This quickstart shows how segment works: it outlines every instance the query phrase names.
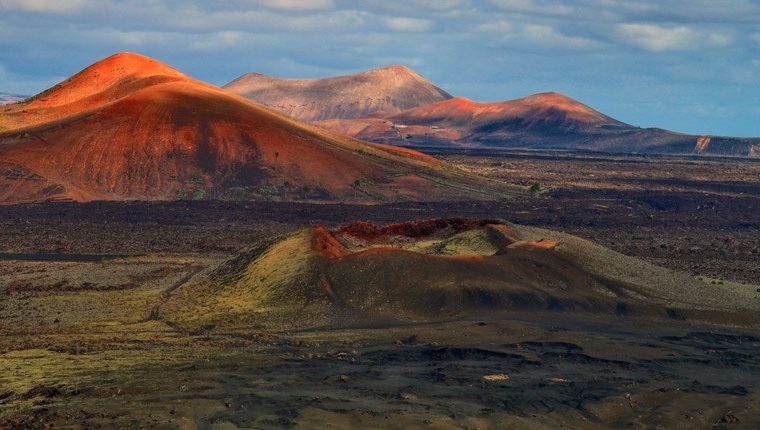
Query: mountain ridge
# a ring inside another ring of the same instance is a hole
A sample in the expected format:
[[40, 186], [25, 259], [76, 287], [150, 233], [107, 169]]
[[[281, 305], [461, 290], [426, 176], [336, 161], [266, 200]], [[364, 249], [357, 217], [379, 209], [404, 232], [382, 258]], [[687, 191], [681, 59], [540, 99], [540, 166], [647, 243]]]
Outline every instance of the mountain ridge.
[[[119, 53], [91, 65], [78, 74], [24, 102], [5, 106], [0, 111], [0, 203], [57, 199], [98, 200], [248, 199], [375, 202], [381, 201], [473, 198], [469, 191], [482, 188], [485, 181], [447, 167], [434, 158], [409, 149], [363, 142], [305, 124], [207, 83], [196, 80], [164, 64], [139, 54]], [[438, 181], [459, 185], [451, 188], [432, 187]], [[473, 197], [490, 198], [484, 192]]]
[[227, 90], [263, 104], [301, 120], [310, 121], [338, 118], [353, 118], [377, 115], [382, 116], [400, 112], [406, 109], [437, 101], [448, 99], [452, 96], [433, 84], [414, 71], [403, 65], [393, 65], [352, 74], [325, 78], [296, 79], [292, 78], [279, 78], [257, 73], [248, 73], [223, 86]]

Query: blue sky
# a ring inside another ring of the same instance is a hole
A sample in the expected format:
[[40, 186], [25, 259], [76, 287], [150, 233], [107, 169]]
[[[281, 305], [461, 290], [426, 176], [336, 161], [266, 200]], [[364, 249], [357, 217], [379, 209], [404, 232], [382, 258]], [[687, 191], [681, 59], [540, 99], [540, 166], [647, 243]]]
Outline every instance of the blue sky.
[[169, 0], [0, 0], [0, 92], [36, 93], [101, 58], [118, 51], [136, 51], [162, 60], [197, 78], [221, 85], [250, 70], [285, 77], [318, 77], [352, 72], [394, 63], [408, 65], [453, 94], [486, 101], [506, 100], [544, 91], [560, 91], [627, 123], [695, 133], [760, 137], [760, 0], [588, 0], [566, 1], [544, 0], [231, 0], [225, 1]]

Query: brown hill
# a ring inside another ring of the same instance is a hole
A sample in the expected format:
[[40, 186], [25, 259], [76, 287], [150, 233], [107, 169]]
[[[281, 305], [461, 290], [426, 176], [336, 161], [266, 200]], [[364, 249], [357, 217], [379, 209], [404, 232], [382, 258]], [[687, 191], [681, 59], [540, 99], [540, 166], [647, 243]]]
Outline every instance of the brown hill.
[[382, 200], [472, 198], [490, 198], [498, 194], [478, 193], [484, 185], [482, 181], [446, 167], [433, 158], [414, 151], [363, 142], [333, 134], [301, 123], [216, 87], [193, 79], [164, 64], [137, 54], [121, 53], [96, 63], [62, 83], [24, 102], [5, 106], [0, 111], [0, 203], [54, 199], [94, 200], [204, 198], [377, 201]]
[[689, 135], [651, 128], [645, 129], [623, 123], [566, 96], [556, 93], [543, 93], [515, 100], [492, 103], [480, 103], [460, 97], [414, 108], [397, 114], [379, 118], [331, 120], [315, 122], [321, 127], [370, 141], [399, 145], [426, 146], [476, 145], [486, 147], [575, 150], [629, 153], [708, 154], [743, 156], [760, 156], [760, 139]]
[[408, 124], [437, 125], [441, 127], [467, 127], [475, 130], [494, 123], [516, 122], [515, 128], [526, 129], [538, 129], [549, 126], [569, 130], [606, 125], [621, 126], [625, 124], [607, 116], [577, 101], [558, 93], [542, 93], [511, 101], [488, 103], [481, 103], [460, 97], [412, 109], [390, 117], [395, 121]]
[[338, 118], [354, 118], [392, 115], [407, 109], [452, 98], [449, 94], [437, 87], [415, 72], [403, 66], [396, 65], [345, 76], [341, 76], [321, 79], [284, 79], [253, 73], [247, 74], [227, 84], [224, 88], [232, 92], [263, 104], [300, 120], [311, 121]]
[[426, 321], [477, 316], [504, 311], [555, 311], [615, 315], [622, 317], [679, 318], [728, 322], [758, 323], [754, 288], [730, 283], [715, 285], [625, 256], [573, 236], [491, 220], [477, 220], [457, 218], [410, 222], [379, 227], [363, 221], [331, 230], [320, 227], [305, 229], [267, 245], [263, 245], [220, 266], [205, 280], [177, 291], [161, 314], [182, 325], [221, 324], [309, 325], [377, 321]]

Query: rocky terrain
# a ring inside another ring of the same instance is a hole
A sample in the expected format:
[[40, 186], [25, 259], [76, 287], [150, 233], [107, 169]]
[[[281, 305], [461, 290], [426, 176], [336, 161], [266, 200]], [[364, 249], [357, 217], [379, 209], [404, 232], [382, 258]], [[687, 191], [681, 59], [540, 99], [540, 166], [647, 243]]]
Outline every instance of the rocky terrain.
[[318, 79], [282, 79], [254, 73], [244, 75], [224, 87], [230, 91], [266, 105], [300, 120], [313, 122], [321, 127], [368, 141], [423, 148], [431, 146], [554, 149], [602, 152], [648, 154], [701, 154], [760, 157], [760, 138], [740, 138], [692, 135], [655, 128], [642, 128], [619, 121], [564, 95], [552, 92], [536, 94], [514, 100], [484, 103], [450, 95], [408, 68], [401, 66], [390, 66], [353, 75]]
[[[0, 315], [0, 422], [6, 427], [187, 427], [317, 428], [327, 423], [336, 428], [605, 428], [666, 426], [670, 428], [751, 428], [760, 418], [757, 394], [760, 384], [753, 351], [759, 347], [756, 324], [707, 322], [683, 310], [649, 316], [632, 305], [599, 313], [562, 310], [461, 313], [444, 321], [370, 321], [355, 316], [329, 322], [313, 311], [325, 306], [325, 295], [316, 289], [312, 306], [287, 319], [272, 318], [272, 308], [260, 307], [253, 312], [220, 313], [215, 301], [231, 297], [231, 309], [243, 309], [251, 303], [240, 299], [248, 282], [267, 283], [289, 272], [271, 271], [269, 276], [228, 283], [261, 258], [263, 252], [306, 226], [323, 226], [340, 239], [340, 226], [362, 220], [381, 225], [419, 219], [461, 216], [476, 219], [499, 219], [580, 236], [612, 250], [599, 255], [627, 254], [598, 267], [605, 271], [630, 258], [676, 270], [709, 292], [744, 287], [748, 307], [759, 302], [760, 259], [758, 162], [682, 157], [577, 156], [564, 153], [503, 152], [440, 156], [461, 168], [534, 190], [534, 194], [501, 201], [394, 203], [375, 205], [213, 201], [50, 203], [0, 206]], [[439, 253], [419, 258], [445, 258], [441, 253], [488, 253], [488, 243], [468, 236], [434, 236], [430, 247], [406, 250]], [[415, 246], [404, 240], [345, 241], [351, 253], [386, 245]], [[299, 260], [270, 253], [271, 269], [293, 267]], [[225, 294], [187, 294], [208, 289], [207, 279], [216, 279]], [[334, 286], [343, 288], [340, 265], [327, 265]], [[435, 270], [437, 276], [449, 276], [451, 272]], [[400, 267], [396, 275], [412, 276]]]
[[[404, 68], [368, 72], [398, 77], [399, 97], [366, 100], [359, 111], [373, 111], [373, 118], [335, 118], [321, 121], [356, 135], [365, 121], [383, 140], [396, 133], [405, 144], [435, 132], [436, 142], [419, 142], [426, 152], [357, 140], [305, 124], [227, 91], [193, 79], [164, 64], [136, 54], [121, 54], [105, 59], [32, 99], [0, 108], [0, 224], [0, 428], [209, 428], [545, 429], [694, 428], [753, 429], [760, 420], [760, 221], [760, 161], [723, 150], [731, 145], [711, 137], [686, 136], [682, 147], [672, 136], [623, 139], [625, 151], [661, 152], [683, 148], [689, 155], [598, 153], [631, 127], [564, 96], [550, 93], [502, 103], [479, 103], [449, 96]], [[562, 147], [558, 151], [488, 148], [488, 133], [530, 146]], [[419, 92], [444, 98], [421, 106], [402, 106]], [[562, 136], [586, 147], [583, 153], [561, 143]], [[355, 76], [336, 81], [349, 87], [360, 81]], [[339, 100], [331, 115], [348, 113]], [[252, 76], [246, 82], [272, 83], [270, 79]]]
[[390, 115], [412, 108], [448, 99], [450, 95], [407, 67], [395, 65], [349, 75], [320, 79], [283, 79], [255, 73], [246, 74], [223, 86], [227, 90], [270, 107], [302, 121], [312, 121], [339, 118], [343, 119]]
[[0, 203], [57, 200], [155, 200], [200, 199], [334, 201], [366, 202], [412, 200], [472, 198], [472, 190], [481, 190], [482, 198], [498, 198], [503, 194], [480, 179], [448, 167], [431, 157], [412, 150], [358, 141], [303, 124], [221, 89], [193, 79], [168, 66], [139, 54], [123, 53], [104, 59], [52, 88], [24, 102], [0, 108]]
[[544, 149], [592, 152], [643, 154], [681, 154], [743, 156], [754, 157], [760, 155], [760, 139], [688, 135], [655, 128], [642, 128], [623, 123], [566, 96], [555, 93], [542, 93], [515, 100], [492, 103], [481, 103], [459, 97], [411, 109], [394, 115], [370, 118], [324, 120], [315, 123], [325, 128], [369, 141], [422, 148], [433, 146], [523, 149]]

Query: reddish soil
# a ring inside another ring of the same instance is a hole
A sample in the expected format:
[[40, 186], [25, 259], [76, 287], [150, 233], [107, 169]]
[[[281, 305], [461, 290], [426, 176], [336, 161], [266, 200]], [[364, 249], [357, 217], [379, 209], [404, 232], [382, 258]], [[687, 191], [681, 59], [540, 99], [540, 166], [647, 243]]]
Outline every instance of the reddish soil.
[[330, 232], [323, 227], [319, 226], [314, 229], [312, 236], [312, 249], [321, 255], [330, 258], [335, 258], [342, 257], [348, 254], [348, 250], [340, 244]]
[[410, 181], [406, 179], [420, 171], [431, 173], [440, 162], [431, 157], [412, 150], [366, 143], [335, 135], [298, 122], [208, 84], [192, 79], [157, 61], [135, 54], [117, 54], [93, 65], [69, 79], [28, 101], [3, 107], [0, 122], [7, 130], [0, 134], [0, 161], [4, 174], [0, 176], [0, 203], [54, 199], [89, 200], [160, 200], [216, 198], [225, 199], [340, 200], [363, 201], [405, 199], [425, 199], [431, 186], [430, 180]]
[[457, 218], [439, 219], [419, 220], [382, 226], [378, 226], [372, 223], [364, 221], [351, 223], [340, 227], [332, 233], [336, 235], [349, 235], [367, 241], [371, 241], [388, 236], [402, 236], [412, 238], [417, 238], [434, 235], [435, 233], [443, 231], [456, 233], [483, 226], [496, 221], [476, 220], [461, 217]]
[[489, 123], [519, 120], [525, 122], [529, 125], [556, 120], [558, 126], [564, 127], [596, 126], [605, 124], [620, 125], [624, 124], [564, 95], [556, 93], [542, 93], [515, 100], [491, 103], [481, 103], [460, 97], [408, 110], [390, 118], [395, 122], [406, 124], [417, 124], [451, 126], [462, 126], [474, 129]]
[[461, 216], [475, 218], [500, 218], [518, 223], [563, 231], [586, 238], [623, 253], [639, 257], [656, 264], [698, 275], [756, 283], [760, 278], [760, 225], [756, 216], [760, 208], [760, 163], [684, 157], [576, 156], [566, 154], [510, 153], [472, 156], [447, 156], [447, 161], [489, 176], [494, 180], [525, 185], [539, 183], [542, 191], [533, 198], [522, 198], [501, 202], [465, 202], [392, 203], [383, 205], [302, 203], [269, 201], [235, 202], [210, 201], [53, 203], [0, 206], [0, 241], [5, 252], [36, 252], [40, 250], [73, 253], [220, 252], [231, 253], [245, 249], [263, 238], [307, 225], [325, 225], [331, 228], [363, 219], [382, 225], [424, 218]]
[[760, 147], [760, 139], [688, 135], [655, 128], [640, 128], [621, 122], [566, 96], [556, 93], [542, 93], [515, 100], [490, 103], [482, 103], [459, 97], [425, 105], [382, 117], [376, 115], [371, 118], [333, 119], [315, 122], [321, 127], [369, 141], [420, 147], [450, 147], [479, 146], [487, 148], [558, 149], [576, 151], [596, 151], [624, 153], [704, 154], [711, 155], [756, 156]]

